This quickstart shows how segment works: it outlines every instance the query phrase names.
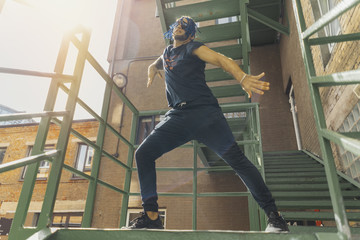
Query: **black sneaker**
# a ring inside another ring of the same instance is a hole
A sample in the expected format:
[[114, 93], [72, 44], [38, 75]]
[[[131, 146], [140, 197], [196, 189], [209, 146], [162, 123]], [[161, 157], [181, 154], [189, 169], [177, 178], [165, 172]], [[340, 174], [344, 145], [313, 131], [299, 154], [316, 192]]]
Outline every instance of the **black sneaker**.
[[270, 212], [270, 213], [268, 216], [268, 224], [266, 230], [265, 228], [265, 232], [289, 232], [289, 229], [287, 224], [283, 217], [276, 212]]
[[164, 229], [164, 228], [161, 220], [159, 216], [156, 220], [151, 220], [147, 215], [145, 212], [140, 212], [141, 216], [140, 216], [136, 218], [130, 222], [129, 227], [123, 228], [126, 229]]

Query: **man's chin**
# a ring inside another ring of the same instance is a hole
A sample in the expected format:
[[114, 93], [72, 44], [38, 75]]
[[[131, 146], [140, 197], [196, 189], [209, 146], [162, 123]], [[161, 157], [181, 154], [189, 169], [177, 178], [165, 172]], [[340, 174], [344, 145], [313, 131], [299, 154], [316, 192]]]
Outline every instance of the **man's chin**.
[[175, 40], [180, 41], [185, 41], [187, 39], [186, 35], [175, 35], [174, 38]]

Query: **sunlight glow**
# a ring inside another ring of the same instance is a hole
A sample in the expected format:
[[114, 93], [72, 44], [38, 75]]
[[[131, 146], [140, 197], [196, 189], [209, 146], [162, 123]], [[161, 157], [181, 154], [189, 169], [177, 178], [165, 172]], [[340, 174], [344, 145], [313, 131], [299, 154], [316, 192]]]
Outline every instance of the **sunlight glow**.
[[68, 30], [77, 26], [80, 25], [87, 27], [91, 26], [93, 23], [92, 16], [95, 14], [97, 1], [91, 0], [28, 0], [27, 2], [31, 5], [38, 14], [39, 18], [43, 18], [43, 20], [51, 21], [59, 28], [64, 31]]

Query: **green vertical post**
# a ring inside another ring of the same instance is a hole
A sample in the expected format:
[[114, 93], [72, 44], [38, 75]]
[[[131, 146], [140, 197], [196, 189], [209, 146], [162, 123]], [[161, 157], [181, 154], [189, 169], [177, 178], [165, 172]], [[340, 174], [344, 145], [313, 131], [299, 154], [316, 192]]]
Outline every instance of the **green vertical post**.
[[304, 61], [308, 85], [311, 93], [311, 99], [314, 112], [316, 125], [325, 168], [326, 175], [329, 187], [330, 194], [337, 226], [338, 234], [341, 239], [351, 239], [351, 234], [345, 210], [344, 203], [337, 176], [336, 169], [329, 140], [325, 139], [321, 134], [321, 130], [327, 128], [318, 87], [312, 85], [310, 81], [313, 76], [316, 76], [316, 74], [309, 43], [308, 34], [307, 38], [303, 38], [306, 26], [300, 0], [292, 0], [294, 14], [298, 32], [300, 45]]
[[[258, 156], [260, 157], [261, 173], [264, 180], [266, 183], [265, 174], [264, 163], [263, 156], [262, 143], [261, 130], [260, 121], [259, 104], [256, 104], [255, 109], [256, 127], [257, 139], [259, 143], [258, 146]], [[260, 220], [260, 224], [261, 230], [265, 230], [267, 224], [266, 221], [267, 216], [266, 218], [265, 212], [258, 207], [259, 208]]]
[[[28, 237], [22, 231], [24, 222], [26, 218], [32, 195], [37, 175], [37, 171], [39, 167], [39, 163], [35, 163], [28, 166], [26, 172], [22, 189], [17, 206], [14, 218], [9, 235], [9, 240], [13, 240], [24, 239]], [[49, 128], [50, 122], [51, 117], [47, 116], [41, 118], [39, 125], [37, 134], [31, 155], [35, 155], [40, 153], [43, 151]], [[59, 74], [63, 73], [64, 68], [69, 46], [70, 41], [70, 37], [68, 34], [63, 37], [61, 45], [57, 59], [54, 71]], [[58, 92], [58, 79], [53, 78], [51, 81], [46, 101], [44, 108], [44, 111], [48, 111], [50, 112], [54, 110], [56, 99]]]
[[132, 168], [135, 150], [135, 146], [134, 148], [136, 137], [137, 126], [138, 124], [139, 118], [138, 114], [133, 113], [132, 117], [131, 130], [130, 139], [130, 143], [134, 146], [130, 147], [129, 146], [128, 157], [127, 165], [130, 169], [126, 169], [125, 179], [124, 186], [124, 191], [128, 194], [124, 195], [126, 194], [123, 195], [121, 211], [120, 222], [120, 227], [122, 227], [126, 225], [126, 221], [127, 213], [129, 198], [130, 186], [132, 174]]
[[195, 230], [197, 229], [197, 176], [198, 172], [197, 167], [197, 153], [198, 145], [197, 141], [194, 140], [193, 143], [193, 151], [194, 149], [193, 155], [194, 159], [193, 166], [193, 197], [192, 216], [192, 229]]
[[58, 157], [54, 160], [52, 164], [45, 195], [40, 216], [39, 215], [38, 228], [41, 229], [46, 227], [50, 224], [55, 203], [60, 180], [68, 142], [72, 124], [73, 117], [75, 112], [76, 103], [80, 87], [81, 80], [85, 64], [87, 52], [89, 44], [90, 38], [90, 32], [83, 30], [82, 35], [82, 43], [78, 53], [77, 59], [74, 71], [76, 78], [72, 83], [69, 91], [68, 98], [65, 109], [69, 111], [69, 115], [64, 116], [63, 120], [61, 124], [59, 136], [56, 148], [61, 151]]
[[99, 149], [95, 150], [92, 166], [91, 172], [91, 176], [95, 178], [95, 180], [89, 182], [88, 190], [85, 208], [83, 217], [82, 222], [82, 227], [87, 228], [91, 227], [92, 218], [95, 204], [94, 205], [95, 200], [97, 184], [97, 180], [98, 178], [103, 147], [107, 121], [108, 117], [110, 103], [112, 90], [113, 86], [113, 82], [106, 82], [106, 86], [104, 95], [102, 108], [101, 117], [105, 122], [101, 122], [98, 131], [96, 144], [99, 146]]
[[[249, 0], [239, 0], [240, 13], [241, 29], [242, 53], [242, 57], [243, 71], [248, 74], [250, 74], [250, 68], [249, 63], [250, 65], [249, 56], [249, 52], [251, 51], [250, 36], [248, 21], [247, 5], [249, 2]], [[245, 95], [246, 101], [247, 102], [249, 102], [249, 99], [247, 95]]]

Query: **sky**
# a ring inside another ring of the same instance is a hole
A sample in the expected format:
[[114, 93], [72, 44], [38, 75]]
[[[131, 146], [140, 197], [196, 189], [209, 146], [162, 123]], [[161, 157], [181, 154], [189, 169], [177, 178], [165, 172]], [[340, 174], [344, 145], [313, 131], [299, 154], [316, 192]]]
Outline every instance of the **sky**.
[[[62, 38], [65, 32], [80, 24], [92, 30], [89, 51], [107, 72], [109, 68], [107, 58], [117, 4], [117, 0], [10, 0], [6, 0], [0, 15], [0, 67], [53, 73]], [[51, 78], [33, 77], [0, 73], [0, 103], [15, 110], [29, 113], [42, 112], [44, 107]], [[79, 96], [84, 101], [100, 115], [105, 82], [92, 68], [90, 64], [86, 64]], [[71, 75], [76, 56], [76, 47], [70, 46], [69, 55], [64, 73]], [[64, 110], [66, 95], [60, 89], [55, 108], [58, 111]], [[75, 119], [82, 119], [93, 118], [78, 105], [75, 114]], [[27, 5], [18, 3], [24, 1]]]

